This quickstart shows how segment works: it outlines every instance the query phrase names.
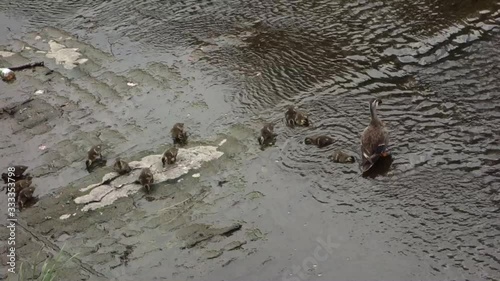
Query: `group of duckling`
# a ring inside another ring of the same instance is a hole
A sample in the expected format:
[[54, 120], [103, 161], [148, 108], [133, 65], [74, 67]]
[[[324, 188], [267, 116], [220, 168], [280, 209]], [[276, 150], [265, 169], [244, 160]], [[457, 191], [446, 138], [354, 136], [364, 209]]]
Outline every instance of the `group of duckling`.
[[[14, 167], [13, 165], [14, 171], [10, 173], [2, 173], [1, 177], [5, 184], [14, 183], [15, 195], [15, 201], [17, 202], [20, 209], [23, 209], [27, 203], [33, 199], [33, 195], [36, 187], [32, 185], [33, 176], [28, 173], [24, 175], [24, 173], [28, 168], [27, 166], [19, 165]], [[8, 193], [10, 188], [8, 186], [4, 186], [2, 190], [6, 188], [6, 193]]]
[[[174, 164], [177, 159], [178, 150], [177, 146], [183, 146], [187, 144], [188, 134], [184, 127], [184, 123], [176, 123], [170, 131], [174, 146], [166, 150], [163, 154], [161, 159], [163, 167]], [[106, 162], [102, 155], [102, 149], [101, 145], [94, 145], [88, 152], [86, 163], [86, 168], [89, 173], [96, 167], [96, 163], [100, 166]], [[147, 192], [150, 192], [154, 179], [152, 171], [148, 168], [143, 168], [136, 182], [142, 185]], [[123, 175], [130, 173], [132, 170], [127, 162], [120, 158], [116, 158], [113, 168], [118, 174]]]
[[[369, 124], [361, 134], [361, 169], [363, 173], [367, 172], [376, 162], [381, 157], [385, 157], [389, 155], [388, 144], [389, 139], [387, 130], [384, 123], [378, 117], [376, 108], [383, 102], [379, 99], [371, 99], [369, 105], [371, 120]], [[285, 115], [286, 126], [293, 128], [297, 126], [308, 127], [311, 123], [307, 114], [297, 109], [293, 106], [288, 106]], [[274, 125], [271, 123], [265, 123], [258, 138], [258, 142], [262, 147], [275, 145], [277, 139], [277, 135], [274, 131]], [[327, 135], [307, 136], [303, 142], [307, 145], [315, 145], [320, 148], [328, 146], [334, 143], [335, 139]], [[329, 158], [333, 161], [339, 163], [354, 163], [356, 158], [341, 150], [336, 150]]]
[[[369, 125], [365, 128], [361, 134], [361, 168], [363, 173], [369, 170], [377, 161], [381, 157], [385, 157], [389, 155], [389, 150], [388, 146], [389, 140], [388, 132], [384, 123], [379, 119], [376, 108], [383, 102], [379, 99], [372, 99], [369, 104], [369, 107], [371, 119]], [[32, 198], [36, 187], [31, 185], [33, 177], [29, 174], [23, 174], [29, 168], [26, 166], [14, 166], [15, 170], [13, 174], [3, 173], [1, 176], [6, 184], [15, 180], [15, 194], [16, 200], [21, 210]], [[177, 159], [178, 150], [177, 146], [182, 146], [187, 144], [188, 134], [184, 127], [184, 123], [176, 123], [170, 131], [174, 146], [166, 150], [163, 154], [161, 159], [163, 167], [174, 164]], [[286, 125], [292, 128], [299, 126], [307, 127], [311, 124], [308, 115], [292, 106], [288, 106], [285, 115]], [[102, 149], [101, 145], [95, 145], [88, 152], [85, 164], [89, 173], [98, 165], [104, 165], [106, 162], [102, 155]], [[261, 130], [261, 134], [258, 138], [258, 142], [262, 147], [275, 145], [277, 139], [277, 135], [274, 131], [274, 125], [271, 123], [266, 123]], [[308, 145], [315, 145], [321, 148], [333, 144], [335, 141], [332, 137], [324, 135], [306, 137], [304, 143]], [[136, 182], [142, 185], [147, 192], [150, 192], [151, 186], [154, 182], [154, 177], [152, 171], [148, 168], [143, 168]], [[355, 158], [341, 150], [336, 150], [329, 158], [335, 162], [342, 163], [351, 163], [355, 162]], [[120, 158], [116, 158], [113, 168], [118, 174], [122, 175], [130, 173], [132, 169], [127, 162]]]

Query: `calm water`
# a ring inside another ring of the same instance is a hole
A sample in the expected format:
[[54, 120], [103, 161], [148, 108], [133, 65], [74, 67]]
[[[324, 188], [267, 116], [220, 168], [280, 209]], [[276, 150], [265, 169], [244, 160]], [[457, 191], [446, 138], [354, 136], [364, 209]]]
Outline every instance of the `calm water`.
[[[98, 1], [50, 1], [0, 1], [0, 43], [8, 47], [12, 38], [21, 38], [22, 34], [49, 26], [65, 31], [98, 50], [112, 54], [112, 58], [93, 58], [94, 68], [89, 66], [85, 73], [94, 71], [106, 79], [108, 72], [139, 79], [136, 95], [143, 97], [138, 105], [135, 95], [130, 98], [116, 89], [117, 97], [102, 93], [102, 111], [86, 108], [91, 116], [78, 115], [79, 125], [91, 131], [93, 121], [115, 130], [121, 141], [110, 149], [111, 154], [132, 153], [161, 145], [174, 120], [184, 119], [199, 140], [222, 133], [239, 124], [257, 133], [263, 121], [274, 121], [279, 138], [277, 147], [253, 154], [253, 160], [245, 161], [246, 154], [240, 155], [243, 175], [249, 182], [262, 186], [266, 199], [251, 216], [234, 211], [232, 218], [250, 220], [267, 230], [268, 238], [254, 255], [225, 267], [208, 270], [205, 277], [214, 280], [281, 280], [294, 264], [299, 264], [314, 251], [316, 238], [333, 234], [343, 246], [328, 259], [304, 274], [310, 280], [500, 280], [500, 142], [500, 27], [500, 4], [493, 1], [250, 1], [228, 0], [174, 1], [130, 0]], [[371, 179], [361, 178], [355, 165], [335, 165], [325, 157], [338, 147], [357, 155], [360, 133], [369, 121], [368, 102], [372, 97], [382, 98], [380, 115], [389, 128], [394, 161], [387, 175]], [[56, 176], [48, 174], [46, 181], [57, 184], [41, 188], [44, 194], [84, 176], [80, 158], [76, 157], [58, 168]], [[282, 122], [285, 106], [292, 103], [309, 112], [314, 126], [308, 129], [289, 129]], [[35, 150], [16, 143], [0, 151], [5, 157], [1, 163], [8, 166], [17, 157], [42, 166], [46, 160]], [[335, 147], [320, 149], [303, 145], [306, 135], [331, 134], [339, 140]], [[84, 78], [79, 86], [95, 96], [99, 90], [98, 85], [87, 86]], [[141, 69], [160, 78], [153, 81], [139, 73]], [[178, 73], [154, 64], [159, 63], [178, 68]], [[142, 278], [153, 278], [161, 273], [143, 273]], [[246, 141], [250, 146], [257, 143], [252, 135]], [[123, 114], [133, 108], [134, 115]], [[262, 165], [270, 172], [262, 174]], [[289, 280], [301, 280], [293, 274]], [[5, 152], [13, 147], [17, 153]], [[55, 128], [52, 133], [65, 131]]]

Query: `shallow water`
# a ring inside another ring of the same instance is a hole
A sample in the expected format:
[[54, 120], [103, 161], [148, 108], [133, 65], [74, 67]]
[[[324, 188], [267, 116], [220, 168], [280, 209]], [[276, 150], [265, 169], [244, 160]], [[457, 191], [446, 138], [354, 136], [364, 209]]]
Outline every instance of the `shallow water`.
[[[268, 239], [257, 246], [253, 254], [224, 266], [209, 269], [199, 265], [204, 275], [185, 270], [176, 278], [260, 280], [333, 280], [498, 280], [500, 276], [500, 232], [499, 138], [500, 4], [492, 1], [239, 1], [141, 1], [0, 1], [0, 43], [6, 50], [20, 51], [13, 38], [35, 47], [34, 34], [57, 38], [62, 30], [77, 39], [68, 43], [80, 48], [89, 61], [73, 71], [57, 70], [67, 83], [51, 85], [56, 96], [66, 96], [77, 108], [61, 122], [54, 116], [48, 128], [2, 136], [2, 167], [18, 160], [39, 168], [51, 162], [51, 169], [39, 169], [38, 194], [44, 195], [86, 176], [82, 164], [87, 144], [108, 140], [107, 156], [134, 155], [145, 150], [160, 151], [168, 141], [168, 129], [182, 119], [193, 133], [193, 142], [202, 142], [219, 134], [231, 134], [250, 147], [254, 146], [262, 121], [274, 121], [279, 138], [276, 147], [262, 151], [251, 149], [234, 152], [234, 168], [246, 182], [245, 191], [258, 191], [266, 195], [255, 208], [224, 209], [224, 217], [245, 221], [266, 231]], [[368, 102], [373, 97], [382, 98], [380, 116], [389, 128], [394, 160], [388, 173], [373, 179], [361, 177], [356, 165], [333, 164], [326, 158], [334, 149], [341, 148], [359, 157], [359, 135], [369, 121]], [[313, 254], [319, 236], [325, 238], [331, 234], [340, 246], [326, 260], [309, 269], [287, 274]], [[289, 129], [282, 122], [285, 106], [293, 103], [310, 114], [314, 127]], [[338, 141], [333, 146], [321, 149], [303, 145], [305, 136], [322, 133], [334, 136]], [[161, 276], [161, 271], [146, 266], [134, 276], [147, 280]], [[2, 84], [6, 95], [13, 99], [19, 98], [17, 86]], [[43, 153], [36, 148], [43, 143], [50, 147]], [[126, 87], [127, 81], [137, 82], [137, 87]], [[36, 90], [25, 86], [25, 96]]]

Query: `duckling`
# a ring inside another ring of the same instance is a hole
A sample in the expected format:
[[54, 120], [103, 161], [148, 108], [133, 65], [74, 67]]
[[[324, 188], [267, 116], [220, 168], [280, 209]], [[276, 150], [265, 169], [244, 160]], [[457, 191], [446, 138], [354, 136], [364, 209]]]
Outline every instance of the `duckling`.
[[131, 169], [127, 162], [123, 160], [120, 158], [116, 158], [115, 162], [113, 167], [116, 172], [121, 175], [128, 174], [131, 170]]
[[165, 151], [162, 157], [163, 168], [164, 166], [165, 168], [165, 164], [173, 164], [176, 162], [176, 158], [178, 153], [178, 149], [174, 147], [171, 148]]
[[337, 163], [354, 163], [355, 161], [354, 157], [349, 155], [346, 153], [340, 150], [337, 150], [333, 152], [333, 153], [330, 157], [331, 160]]
[[143, 168], [140, 174], [139, 179], [140, 184], [145, 188], [148, 193], [150, 192], [151, 188], [151, 184], [153, 184], [154, 180], [153, 174], [149, 168]]
[[[15, 189], [15, 199], [17, 202], [20, 192], [24, 189], [28, 188], [31, 186], [33, 177], [30, 175], [25, 178], [27, 179], [20, 180], [16, 182], [14, 187]], [[7, 190], [8, 192], [8, 189]]]
[[176, 123], [171, 130], [171, 133], [174, 144], [178, 144], [183, 145], [187, 144], [188, 135], [186, 131], [184, 129], [184, 123]]
[[321, 135], [320, 136], [306, 137], [304, 141], [305, 144], [308, 145], [314, 144], [320, 148], [326, 147], [327, 146], [333, 144], [335, 140], [329, 136]]
[[18, 200], [18, 202], [17, 200], [20, 209], [23, 209], [26, 203], [26, 202], [30, 201], [33, 197], [33, 194], [35, 190], [35, 188], [34, 186], [30, 186], [30, 187], [22, 189], [19, 193]]
[[383, 102], [379, 99], [372, 99], [369, 104], [371, 119], [370, 124], [366, 127], [362, 133], [361, 138], [361, 154], [362, 160], [361, 165], [363, 172], [368, 171], [380, 157], [386, 157], [389, 153], [388, 149], [389, 137], [387, 129], [385, 128], [385, 124], [378, 118], [377, 113], [377, 107]]
[[294, 106], [288, 106], [285, 115], [285, 119], [288, 126], [294, 128], [292, 127], [299, 126], [304, 126], [306, 127], [310, 125], [308, 115], [301, 111], [297, 110], [296, 110]]
[[91, 148], [88, 152], [88, 158], [86, 161], [86, 167], [89, 172], [91, 171], [91, 167], [93, 163], [97, 160], [98, 160], [102, 159], [101, 148], [102, 150], [101, 145], [96, 145], [92, 147]]
[[28, 174], [27, 175], [23, 175], [23, 173], [29, 168], [26, 166], [20, 165], [11, 166], [14, 168], [14, 171], [10, 173], [13, 173], [13, 175], [9, 176], [9, 173], [10, 172], [4, 173], [2, 173], [1, 177], [4, 181], [5, 184], [9, 183], [9, 178], [12, 180], [17, 181], [23, 179], [25, 179]]
[[274, 145], [276, 141], [277, 135], [274, 131], [274, 127], [272, 123], [266, 123], [261, 130], [261, 135], [258, 139], [259, 144], [262, 146], [269, 146]]

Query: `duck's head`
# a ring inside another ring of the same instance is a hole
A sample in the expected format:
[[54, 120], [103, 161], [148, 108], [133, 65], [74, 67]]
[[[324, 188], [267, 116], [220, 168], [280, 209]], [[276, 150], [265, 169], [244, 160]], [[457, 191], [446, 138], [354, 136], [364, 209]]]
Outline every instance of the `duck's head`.
[[306, 137], [304, 141], [304, 142], [306, 145], [310, 145], [314, 143], [314, 141], [312, 137]]
[[381, 103], [382, 105], [382, 100], [377, 98], [373, 98], [370, 102], [370, 108], [377, 108]]
[[265, 140], [263, 136], [259, 136], [261, 137], [258, 137], [258, 141], [260, 145], [263, 145], [264, 144], [264, 140]]
[[301, 126], [309, 126], [310, 124], [308, 116], [303, 116], [305, 117], [301, 119], [299, 123], [300, 123]]

